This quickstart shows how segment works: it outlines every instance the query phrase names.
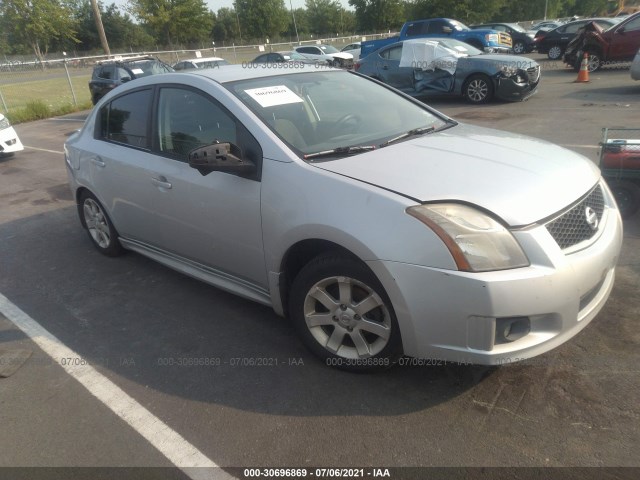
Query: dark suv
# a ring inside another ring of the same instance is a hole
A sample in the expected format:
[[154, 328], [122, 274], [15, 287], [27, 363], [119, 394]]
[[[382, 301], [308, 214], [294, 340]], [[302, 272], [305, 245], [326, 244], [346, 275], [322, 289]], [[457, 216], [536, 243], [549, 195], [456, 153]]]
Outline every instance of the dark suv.
[[89, 83], [92, 103], [95, 105], [103, 96], [116, 87], [121, 84], [137, 78], [157, 74], [173, 72], [172, 68], [154, 57], [145, 56], [143, 57], [134, 57], [111, 60], [105, 60], [97, 63], [94, 68], [92, 78]]
[[533, 38], [528, 35], [526, 30], [518, 24], [512, 23], [487, 23], [489, 24], [473, 25], [469, 27], [473, 29], [491, 29], [496, 31], [509, 33], [512, 39], [513, 52], [519, 55], [531, 52], [534, 49], [535, 45]]

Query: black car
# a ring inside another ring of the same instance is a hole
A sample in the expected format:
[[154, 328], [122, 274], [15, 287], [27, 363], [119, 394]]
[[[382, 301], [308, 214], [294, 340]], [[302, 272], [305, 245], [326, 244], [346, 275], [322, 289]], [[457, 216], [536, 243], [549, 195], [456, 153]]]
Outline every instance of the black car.
[[282, 52], [273, 52], [261, 54], [250, 62], [254, 64], [273, 64], [289, 62], [297, 62], [305, 64], [310, 64], [314, 63], [313, 60], [310, 60], [304, 56], [295, 51], [284, 51]]
[[514, 54], [522, 54], [532, 52], [535, 46], [533, 38], [528, 35], [526, 30], [518, 24], [512, 23], [492, 23], [490, 24], [473, 25], [469, 28], [476, 29], [491, 29], [496, 31], [509, 33], [512, 39], [512, 46]]
[[535, 36], [536, 47], [539, 53], [546, 53], [549, 59], [554, 60], [560, 59], [565, 51], [569, 43], [576, 35], [579, 29], [583, 27], [588, 23], [595, 22], [602, 27], [606, 29], [620, 22], [620, 18], [591, 18], [587, 19], [582, 19], [567, 23], [548, 32], [540, 31]]
[[145, 56], [143, 57], [136, 57], [113, 59], [105, 60], [97, 63], [94, 67], [91, 79], [89, 85], [92, 103], [95, 105], [102, 97], [119, 85], [137, 78], [157, 74], [173, 72], [172, 68], [154, 57]]

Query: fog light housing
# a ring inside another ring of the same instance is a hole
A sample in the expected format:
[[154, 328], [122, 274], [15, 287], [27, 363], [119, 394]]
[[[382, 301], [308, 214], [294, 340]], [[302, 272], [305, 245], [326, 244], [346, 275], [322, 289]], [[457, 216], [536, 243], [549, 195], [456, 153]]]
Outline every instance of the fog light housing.
[[529, 317], [508, 317], [504, 318], [500, 318], [496, 319], [495, 345], [510, 343], [522, 338], [530, 333], [531, 329], [531, 323]]

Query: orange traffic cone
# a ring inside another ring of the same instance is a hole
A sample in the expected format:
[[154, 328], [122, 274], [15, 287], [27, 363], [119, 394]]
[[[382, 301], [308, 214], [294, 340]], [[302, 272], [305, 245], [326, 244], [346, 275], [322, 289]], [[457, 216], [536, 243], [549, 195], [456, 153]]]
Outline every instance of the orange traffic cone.
[[578, 76], [574, 83], [589, 83], [589, 67], [588, 69], [589, 61], [589, 56], [587, 52], [585, 52], [580, 68]]

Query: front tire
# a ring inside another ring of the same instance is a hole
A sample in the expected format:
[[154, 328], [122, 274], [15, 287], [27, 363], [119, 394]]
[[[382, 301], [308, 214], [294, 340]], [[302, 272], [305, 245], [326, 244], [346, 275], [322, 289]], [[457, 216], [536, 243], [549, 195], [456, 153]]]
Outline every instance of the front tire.
[[526, 46], [524, 42], [518, 41], [513, 46], [513, 50], [514, 54], [518, 54], [519, 55], [526, 53]]
[[601, 66], [601, 56], [599, 52], [597, 51], [592, 52], [594, 53], [589, 52], [588, 57], [588, 69], [589, 73], [597, 71]]
[[465, 82], [463, 89], [463, 95], [468, 102], [475, 104], [484, 104], [491, 100], [494, 94], [492, 81], [484, 75], [474, 75]]
[[95, 196], [88, 191], [84, 191], [80, 196], [79, 213], [82, 225], [86, 229], [91, 240], [98, 251], [104, 255], [113, 257], [121, 255], [124, 251], [118, 239], [118, 234], [105, 211], [103, 207]]
[[336, 253], [330, 253], [316, 257], [301, 270], [294, 280], [289, 297], [289, 313], [298, 334], [305, 345], [328, 365], [344, 370], [360, 372], [376, 371], [392, 366], [402, 354], [402, 344], [398, 324], [390, 301], [380, 282], [366, 266], [355, 259]]

